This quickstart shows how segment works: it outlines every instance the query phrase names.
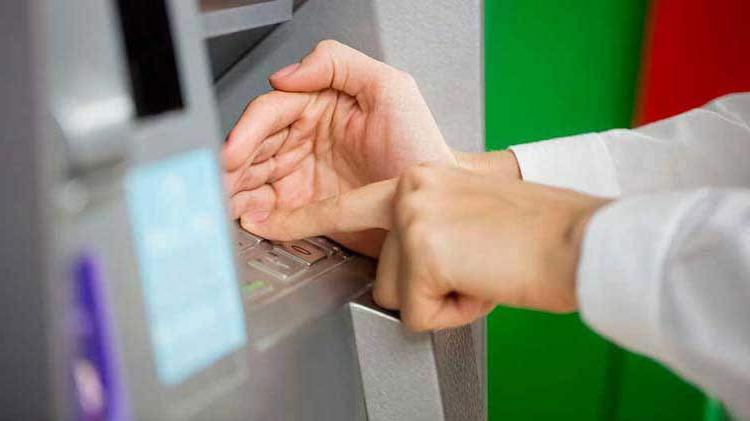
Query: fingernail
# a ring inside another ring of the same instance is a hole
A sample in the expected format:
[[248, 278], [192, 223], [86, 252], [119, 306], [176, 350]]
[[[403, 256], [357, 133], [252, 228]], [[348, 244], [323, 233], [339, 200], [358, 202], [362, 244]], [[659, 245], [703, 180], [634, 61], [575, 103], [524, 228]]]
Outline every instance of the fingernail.
[[285, 77], [290, 75], [296, 71], [299, 67], [301, 63], [293, 63], [279, 70], [270, 76], [270, 79], [276, 79]]

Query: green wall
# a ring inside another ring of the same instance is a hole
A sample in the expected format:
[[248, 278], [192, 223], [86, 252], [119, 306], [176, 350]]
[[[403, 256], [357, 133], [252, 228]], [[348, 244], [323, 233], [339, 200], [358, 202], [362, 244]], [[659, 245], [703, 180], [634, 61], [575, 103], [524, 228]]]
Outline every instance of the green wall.
[[[647, 0], [485, 0], [487, 148], [500, 149], [518, 143], [630, 125], [634, 104], [644, 19], [647, 7]], [[488, 319], [489, 412], [491, 421], [508, 420], [697, 420], [702, 418], [705, 403], [699, 392], [678, 380], [662, 367], [647, 359], [627, 353], [598, 336], [582, 324], [577, 315], [558, 316], [499, 307]]]

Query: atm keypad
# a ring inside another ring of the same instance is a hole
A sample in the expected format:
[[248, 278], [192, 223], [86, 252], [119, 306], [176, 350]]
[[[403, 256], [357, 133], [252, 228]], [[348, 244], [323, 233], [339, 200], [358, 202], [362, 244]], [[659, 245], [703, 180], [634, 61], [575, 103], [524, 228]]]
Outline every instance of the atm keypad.
[[311, 280], [344, 262], [350, 255], [340, 246], [324, 237], [317, 237], [287, 242], [272, 242], [242, 230], [238, 224], [236, 236], [237, 250], [242, 263], [245, 268], [240, 271], [241, 289], [244, 298], [254, 303], [266, 303], [283, 294], [286, 290], [307, 280]]
[[250, 248], [254, 247], [260, 244], [263, 240], [262, 238], [252, 234], [240, 228], [236, 236], [236, 243], [240, 251]]
[[275, 243], [274, 249], [278, 250], [291, 256], [295, 259], [301, 262], [307, 266], [310, 266], [319, 261], [327, 257], [327, 255], [323, 250], [313, 243], [303, 240], [296, 241]]
[[305, 269], [305, 265], [287, 254], [281, 253], [276, 249], [260, 254], [250, 259], [247, 264], [254, 268], [267, 273], [283, 281], [285, 281], [301, 272]]
[[241, 286], [242, 293], [247, 297], [251, 299], [255, 299], [263, 297], [273, 292], [273, 286], [269, 283], [265, 281], [261, 280], [255, 280], [245, 283]]
[[324, 251], [328, 256], [335, 254], [339, 254], [343, 256], [349, 255], [338, 245], [332, 241], [324, 237], [312, 237], [304, 240], [315, 245], [320, 249]]

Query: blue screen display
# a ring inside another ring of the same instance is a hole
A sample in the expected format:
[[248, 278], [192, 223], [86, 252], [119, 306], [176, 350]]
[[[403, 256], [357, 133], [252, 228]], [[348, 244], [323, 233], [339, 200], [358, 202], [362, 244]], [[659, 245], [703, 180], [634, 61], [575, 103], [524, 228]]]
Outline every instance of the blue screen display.
[[125, 186], [130, 217], [140, 272], [155, 362], [160, 381], [168, 385], [176, 385], [247, 343], [242, 304], [236, 280], [232, 244], [226, 220], [227, 216], [223, 203], [224, 199], [218, 165], [211, 150], [202, 149], [189, 152], [131, 170], [126, 177]]

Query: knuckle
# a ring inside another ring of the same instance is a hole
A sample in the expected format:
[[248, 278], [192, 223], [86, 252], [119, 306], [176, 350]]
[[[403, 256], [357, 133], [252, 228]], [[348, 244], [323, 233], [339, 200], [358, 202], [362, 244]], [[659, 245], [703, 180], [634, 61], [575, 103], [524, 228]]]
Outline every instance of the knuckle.
[[417, 332], [421, 332], [426, 331], [430, 329], [430, 324], [428, 319], [424, 316], [420, 310], [416, 309], [410, 309], [406, 311], [402, 311], [401, 316], [402, 322], [409, 330]]
[[429, 185], [435, 178], [435, 168], [428, 164], [423, 163], [414, 166], [405, 171], [403, 178], [406, 184], [413, 189], [419, 189]]
[[415, 216], [421, 211], [422, 207], [422, 203], [417, 199], [419, 199], [418, 195], [412, 193], [404, 195], [396, 204], [397, 210], [400, 214], [411, 216]]
[[427, 224], [422, 220], [415, 220], [404, 229], [404, 241], [409, 245], [421, 245], [420, 249], [425, 245], [429, 245], [433, 243], [433, 235]]
[[404, 248], [412, 253], [418, 254], [420, 260], [424, 266], [423, 269], [428, 273], [432, 273], [434, 269], [439, 269], [435, 266], [441, 261], [441, 257], [448, 256], [450, 252], [446, 245], [447, 244], [441, 231], [433, 225], [427, 222], [423, 218], [414, 220], [409, 225], [402, 229], [403, 235], [403, 244]]
[[417, 86], [417, 83], [415, 78], [409, 73], [405, 71], [398, 69], [394, 69], [394, 74], [397, 80], [398, 80], [405, 85], [413, 86]]
[[257, 110], [257, 109], [268, 108], [274, 109], [276, 108], [280, 98], [280, 92], [272, 91], [261, 95], [255, 98], [250, 104], [249, 108]]
[[342, 44], [335, 40], [331, 39], [325, 39], [320, 41], [319, 41], [314, 49], [316, 51], [329, 52], [339, 48]]
[[348, 68], [340, 62], [339, 56], [343, 56], [344, 45], [335, 40], [327, 39], [319, 42], [312, 53], [317, 56], [317, 59], [328, 63], [332, 77], [330, 83], [332, 87], [338, 90], [342, 90], [345, 89], [348, 77]]
[[414, 90], [418, 90], [416, 80], [408, 73], [399, 69], [390, 66], [384, 63], [381, 63], [382, 70], [378, 75], [374, 82], [376, 88], [384, 98], [389, 98], [394, 100], [403, 96], [405, 91], [410, 95], [413, 94]]
[[235, 126], [235, 128], [231, 129], [227, 135], [226, 136], [226, 142], [232, 144], [230, 143], [235, 143], [239, 140], [240, 134], [239, 136], [238, 131]]
[[391, 294], [383, 287], [378, 283], [376, 283], [373, 288], [372, 292], [374, 301], [379, 305], [384, 308], [392, 310], [397, 310], [398, 308], [396, 297]]
[[409, 172], [407, 169], [398, 179], [396, 189], [396, 199], [401, 200], [406, 193], [412, 190], [411, 182]]

